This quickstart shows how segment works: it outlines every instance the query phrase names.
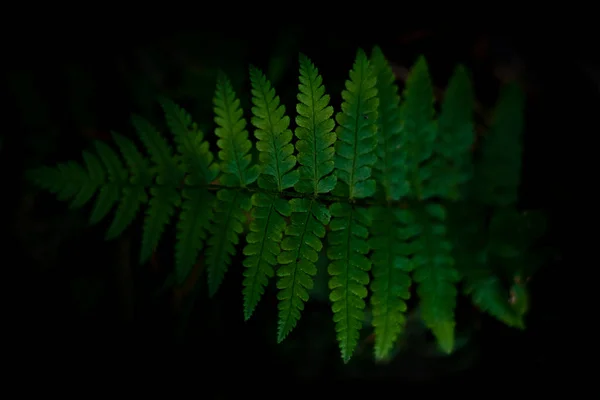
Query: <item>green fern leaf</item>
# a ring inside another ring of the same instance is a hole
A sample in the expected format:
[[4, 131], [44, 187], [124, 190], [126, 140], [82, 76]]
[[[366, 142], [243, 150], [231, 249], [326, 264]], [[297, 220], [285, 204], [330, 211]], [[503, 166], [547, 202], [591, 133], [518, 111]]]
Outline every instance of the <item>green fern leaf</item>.
[[150, 167], [133, 142], [127, 138], [112, 131], [112, 136], [131, 172], [131, 177], [128, 184], [124, 185], [121, 195], [121, 200], [116, 210], [114, 218], [111, 225], [108, 230], [106, 236], [107, 240], [118, 237], [132, 222], [140, 208], [148, 199], [145, 188], [151, 184], [153, 178]]
[[369, 282], [368, 272], [372, 265], [366, 255], [370, 250], [367, 242], [368, 234], [367, 228], [371, 223], [367, 210], [347, 204], [333, 203], [330, 208], [332, 219], [330, 225], [331, 231], [328, 236], [329, 246], [327, 252], [328, 257], [331, 261], [328, 268], [331, 278], [329, 282], [330, 297], [337, 336], [343, 360], [346, 364], [350, 359], [357, 345], [364, 318], [364, 310], [366, 306], [364, 299], [367, 295], [367, 286]]
[[213, 100], [214, 106], [216, 128], [215, 132], [218, 138], [217, 144], [221, 150], [217, 153], [221, 161], [221, 169], [223, 173], [220, 179], [222, 185], [242, 188], [252, 183], [258, 178], [259, 172], [258, 166], [250, 166], [253, 157], [249, 152], [252, 146], [248, 136], [248, 132], [245, 128], [247, 123], [243, 116], [243, 112], [240, 106], [240, 101], [237, 97], [227, 77], [221, 73], [218, 78], [215, 96]]
[[183, 173], [176, 163], [169, 146], [165, 140], [148, 121], [138, 116], [132, 116], [132, 122], [156, 167], [157, 173], [156, 181], [159, 186], [150, 188], [150, 199], [145, 218], [140, 254], [140, 264], [145, 263], [150, 257], [161, 237], [165, 227], [169, 222], [181, 200], [176, 187], [183, 178]]
[[[332, 219], [330, 227], [328, 258], [332, 261], [327, 269], [331, 277], [329, 285], [331, 291], [330, 298], [336, 324], [337, 337], [344, 362], [349, 362], [357, 343], [364, 316], [365, 301], [369, 279], [368, 273], [372, 263], [364, 256], [369, 250], [367, 241], [368, 233], [366, 229], [370, 222], [366, 211], [351, 204], [333, 203], [330, 208]], [[377, 79], [366, 55], [363, 50], [359, 50], [342, 95], [343, 101], [340, 112], [335, 116], [338, 124], [335, 148], [335, 173], [339, 182], [344, 183], [337, 192], [346, 192], [350, 200], [367, 197], [374, 195], [376, 187], [375, 182], [371, 177], [372, 168], [378, 159], [375, 150], [377, 143], [376, 126], [378, 102], [376, 85]]]
[[375, 182], [371, 177], [371, 170], [377, 159], [375, 149], [377, 145], [376, 124], [378, 102], [376, 84], [377, 79], [372, 70], [364, 50], [359, 50], [356, 57], [353, 68], [350, 72], [350, 79], [346, 81], [346, 89], [342, 91], [343, 102], [341, 106], [342, 111], [335, 116], [338, 126], [336, 130], [337, 138], [335, 145], [335, 173], [339, 181], [344, 182], [350, 200], [357, 198], [364, 198], [373, 195], [376, 187]]
[[[281, 245], [282, 251], [278, 257], [278, 262], [281, 266], [277, 272], [279, 279], [277, 283], [279, 304], [278, 342], [283, 341], [296, 325], [314, 284], [313, 279], [317, 272], [315, 264], [318, 259], [318, 253], [323, 247], [321, 240], [325, 235], [325, 226], [329, 223], [330, 217], [328, 209], [314, 200], [315, 199], [292, 199], [290, 203], [292, 212], [291, 223], [285, 230], [285, 237]], [[296, 122], [298, 126], [296, 130], [300, 179], [295, 185], [295, 189], [302, 193], [311, 193], [315, 196], [321, 193], [328, 193], [335, 187], [336, 179], [332, 174], [334, 166], [334, 150], [332, 146], [337, 137], [332, 131], [335, 123], [332, 118], [333, 108], [329, 105], [329, 97], [325, 92], [321, 77], [312, 62], [305, 55], [300, 55], [300, 79]]]
[[217, 194], [218, 199], [210, 230], [211, 235], [208, 242], [208, 246], [206, 254], [206, 259], [208, 278], [209, 294], [212, 298], [217, 291], [231, 262], [231, 258], [236, 252], [236, 246], [239, 242], [239, 236], [243, 231], [243, 225], [246, 218], [245, 212], [249, 211], [251, 206], [250, 197], [243, 193], [235, 190], [221, 189]]
[[473, 121], [474, 98], [471, 83], [465, 68], [459, 65], [455, 70], [448, 85], [441, 108], [439, 119], [438, 135], [434, 150], [435, 158], [433, 165], [429, 184], [434, 195], [453, 200], [458, 199], [461, 187], [471, 178], [471, 149], [473, 145], [475, 136]]
[[164, 112], [167, 124], [174, 138], [177, 148], [178, 153], [182, 156], [184, 170], [188, 175], [186, 179], [187, 183], [191, 185], [195, 185], [210, 184], [217, 176], [219, 169], [217, 164], [213, 162], [214, 157], [209, 148], [209, 143], [205, 141], [203, 133], [192, 120], [191, 116], [182, 108], [170, 100], [165, 98], [161, 98], [160, 102]]
[[412, 243], [414, 254], [412, 261], [414, 270], [413, 280], [418, 284], [417, 291], [420, 301], [422, 319], [435, 336], [440, 347], [443, 351], [450, 353], [454, 346], [454, 311], [457, 296], [456, 285], [460, 278], [454, 267], [454, 259], [451, 254], [452, 246], [446, 237], [446, 210], [441, 204], [425, 204], [423, 209], [411, 210], [405, 210], [400, 214], [401, 220], [407, 227], [413, 226], [421, 231]]
[[[252, 147], [246, 128], [246, 121], [243, 117], [243, 112], [240, 106], [240, 101], [236, 96], [230, 82], [225, 75], [221, 74], [218, 78], [214, 101], [215, 121], [218, 126], [215, 131], [218, 138], [217, 144], [221, 150], [218, 154], [223, 174], [219, 179], [223, 185], [243, 188], [255, 181], [260, 173], [257, 165], [251, 166], [252, 156], [248, 153]], [[207, 256], [209, 295], [213, 297], [222, 281], [236, 249], [246, 216], [244, 212], [249, 210], [251, 206], [250, 198], [243, 192], [222, 189], [218, 193], [218, 201], [210, 229], [212, 235], [208, 243]]]
[[424, 187], [424, 183], [432, 176], [433, 169], [423, 165], [433, 154], [436, 137], [436, 127], [433, 119], [434, 113], [434, 98], [432, 85], [425, 57], [420, 57], [411, 70], [407, 80], [404, 95], [404, 100], [401, 110], [403, 121], [403, 128], [400, 146], [407, 157], [405, 166], [410, 184], [410, 193], [413, 198], [423, 199], [434, 196], [434, 192]]
[[453, 254], [458, 272], [462, 275], [464, 291], [466, 295], [470, 296], [474, 304], [482, 311], [487, 313], [510, 326], [522, 327], [522, 319], [514, 312], [509, 303], [509, 296], [508, 292], [494, 272], [489, 262], [489, 253], [488, 249], [490, 244], [485, 225], [485, 212], [483, 208], [472, 203], [462, 202], [448, 206], [448, 221], [449, 235], [453, 242]]
[[[177, 240], [175, 246], [175, 273], [178, 283], [183, 283], [188, 276], [197, 259], [199, 252], [203, 247], [210, 221], [213, 215], [214, 195], [203, 188], [197, 188], [185, 187], [182, 192], [183, 200], [181, 204], [182, 208], [177, 226]], [[170, 188], [160, 188], [165, 192], [165, 196], [174, 196], [165, 200], [160, 203], [165, 205], [164, 214], [162, 209], [156, 211], [157, 218], [157, 222], [161, 221], [158, 216], [167, 219], [172, 215], [172, 208], [167, 209], [166, 206], [175, 204], [179, 200], [178, 193]], [[152, 208], [152, 202], [153, 198], [149, 204]], [[169, 216], [164, 216], [167, 212]]]
[[128, 178], [128, 173], [118, 156], [109, 146], [102, 142], [96, 141], [95, 144], [96, 150], [102, 162], [106, 168], [108, 176], [108, 180], [105, 185], [101, 187], [97, 197], [95, 206], [90, 218], [90, 222], [94, 224], [100, 221], [108, 214], [115, 204], [120, 199], [123, 188], [127, 182]]
[[166, 121], [177, 145], [177, 149], [182, 158], [184, 170], [187, 174], [185, 181], [186, 185], [182, 191], [182, 209], [177, 226], [177, 241], [175, 247], [176, 264], [175, 268], [177, 280], [180, 284], [186, 279], [197, 259], [198, 254], [204, 245], [213, 213], [214, 195], [205, 188], [196, 187], [210, 184], [217, 176], [219, 168], [217, 164], [213, 162], [214, 158], [209, 149], [209, 143], [205, 141], [203, 133], [192, 120], [191, 116], [182, 108], [168, 99], [162, 98], [160, 101], [165, 114]]
[[481, 311], [486, 312], [492, 316], [510, 326], [523, 329], [524, 325], [522, 318], [510, 305], [508, 292], [497, 277], [492, 275], [488, 275], [479, 279], [473, 279], [473, 275], [466, 280], [465, 289], [465, 293], [471, 296], [473, 302]]
[[390, 201], [398, 201], [409, 193], [409, 185], [404, 166], [406, 162], [407, 152], [402, 147], [402, 130], [403, 126], [400, 111], [400, 97], [398, 93], [398, 87], [395, 83], [395, 78], [392, 70], [379, 47], [375, 47], [372, 52], [371, 61], [377, 81], [376, 87], [378, 92], [379, 102], [377, 124], [377, 136], [378, 142], [376, 150], [378, 158], [374, 173], [384, 190], [386, 199]]
[[[373, 223], [370, 232], [369, 245], [373, 252], [371, 257], [373, 276], [371, 287], [372, 323], [375, 335], [375, 359], [380, 360], [388, 358], [405, 323], [406, 300], [410, 297], [411, 278], [409, 274], [412, 268], [403, 238], [398, 229], [393, 207], [373, 207]], [[408, 181], [403, 168], [406, 158], [406, 154], [401, 147], [402, 122], [400, 116], [400, 99], [392, 70], [380, 49], [376, 47], [372, 52], [371, 61], [377, 77], [377, 88], [380, 100], [378, 110], [377, 129], [378, 141], [377, 151], [378, 159], [373, 172], [381, 186], [388, 202], [399, 200], [409, 193]]]
[[371, 286], [372, 323], [375, 332], [375, 359], [380, 360], [388, 358], [403, 328], [406, 321], [405, 313], [407, 309], [406, 301], [410, 296], [411, 279], [409, 273], [413, 270], [413, 265], [409, 258], [412, 254], [412, 246], [405, 241], [411, 238], [411, 231], [401, 228], [395, 210], [390, 207], [376, 207], [372, 209], [373, 221], [370, 231], [369, 245], [373, 252], [371, 258], [372, 263], [373, 279]]
[[243, 285], [244, 307], [244, 314], [246, 321], [250, 318], [263, 294], [269, 278], [274, 276], [274, 267], [277, 263], [277, 257], [280, 252], [280, 245], [286, 225], [285, 217], [290, 216], [291, 210], [289, 202], [275, 195], [263, 193], [257, 193], [252, 196], [252, 216], [253, 220], [250, 225], [250, 231], [246, 237], [247, 244], [242, 252], [246, 257], [243, 263], [245, 267]]
[[334, 150], [332, 146], [336, 140], [336, 136], [333, 130], [335, 123], [332, 118], [333, 112], [333, 107], [329, 106], [330, 97], [325, 93], [325, 89], [322, 83], [322, 78], [317, 69], [307, 57], [300, 54], [300, 79], [296, 121], [297, 127], [294, 133], [298, 139], [295, 147], [298, 151], [299, 173], [300, 180], [295, 184], [295, 189], [301, 193], [327, 193], [333, 190], [338, 179], [330, 173], [334, 170]]
[[183, 180], [183, 172], [178, 166], [172, 153], [171, 147], [165, 139], [163, 138], [152, 124], [145, 119], [136, 115], [132, 115], [132, 122], [152, 161], [156, 170], [156, 183], [160, 185], [176, 185]]
[[250, 67], [250, 76], [252, 87], [252, 101], [254, 105], [252, 112], [253, 116], [251, 122], [256, 128], [254, 135], [258, 141], [256, 146], [259, 151], [259, 157], [261, 169], [261, 173], [258, 179], [258, 186], [264, 189], [282, 191], [293, 186], [299, 179], [299, 174], [297, 170], [292, 170], [296, 164], [296, 158], [293, 154], [294, 148], [291, 143], [292, 133], [289, 129], [290, 119], [285, 114], [285, 106], [280, 104], [280, 100], [269, 82], [261, 71], [254, 67]]
[[[299, 178], [298, 170], [293, 170], [296, 164], [296, 158], [293, 154], [294, 148], [291, 143], [292, 133], [289, 129], [290, 118], [285, 115], [285, 108], [269, 82], [260, 70], [251, 66], [250, 73], [252, 88], [253, 116], [251, 122], [256, 128], [254, 134], [258, 141], [256, 145], [258, 150], [261, 172], [258, 179], [258, 184], [261, 189], [281, 191], [294, 186]], [[256, 193], [252, 198], [254, 220], [251, 224], [246, 240], [248, 244], [243, 251], [246, 256], [244, 263], [246, 268], [243, 285], [245, 318], [249, 319], [262, 295], [269, 278], [274, 275], [274, 268], [280, 251], [280, 244], [286, 224], [284, 217], [290, 216], [291, 210], [288, 202], [276, 196]]]
[[516, 84], [510, 84], [503, 88], [494, 111], [494, 116], [491, 128], [484, 137], [482, 145], [480, 161], [476, 168], [476, 187], [478, 198], [485, 204], [498, 207], [514, 205], [518, 197], [518, 187], [520, 182], [522, 149], [521, 138], [523, 127], [523, 119], [524, 97], [522, 92]]
[[325, 235], [325, 225], [329, 224], [330, 214], [326, 207], [312, 199], [292, 199], [290, 203], [292, 212], [291, 219], [291, 224], [287, 226], [285, 231], [286, 235], [281, 244], [282, 251], [276, 259], [281, 266], [276, 273], [279, 278], [277, 283], [279, 306], [278, 342], [283, 341], [296, 325], [314, 284], [313, 279], [317, 272], [315, 264], [318, 259], [318, 254], [323, 248], [321, 240]]

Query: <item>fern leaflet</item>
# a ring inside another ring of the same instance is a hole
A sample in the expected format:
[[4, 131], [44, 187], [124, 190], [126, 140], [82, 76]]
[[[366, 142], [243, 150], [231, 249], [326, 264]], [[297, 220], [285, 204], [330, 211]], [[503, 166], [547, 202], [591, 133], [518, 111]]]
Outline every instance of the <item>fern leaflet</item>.
[[[285, 109], [270, 83], [259, 69], [251, 66], [250, 73], [252, 87], [253, 115], [251, 122], [256, 128], [254, 134], [257, 139], [261, 172], [258, 178], [259, 188], [280, 192], [293, 186], [299, 179], [298, 171], [293, 169], [297, 163], [293, 152], [294, 148], [291, 143], [292, 133], [289, 129], [290, 118], [285, 115]], [[268, 279], [273, 276], [274, 270], [280, 250], [279, 243], [281, 242], [286, 223], [283, 217], [290, 215], [290, 206], [288, 202], [275, 195], [264, 193], [256, 193], [252, 198], [253, 209], [252, 214], [253, 221], [246, 239], [247, 245], [243, 251], [246, 256], [243, 286], [245, 319], [249, 319], [264, 292]]]
[[373, 223], [370, 232], [369, 245], [373, 251], [371, 258], [372, 262], [373, 280], [371, 285], [372, 295], [371, 299], [373, 318], [372, 323], [375, 329], [375, 358], [380, 360], [388, 357], [405, 323], [406, 300], [410, 297], [410, 273], [412, 264], [407, 257], [411, 254], [405, 251], [404, 237], [399, 234], [394, 216], [395, 206], [391, 206], [389, 202], [399, 200], [408, 194], [409, 187], [404, 168], [406, 154], [401, 145], [402, 121], [400, 117], [400, 99], [392, 70], [380, 49], [376, 47], [372, 51], [371, 61], [377, 77], [377, 88], [380, 99], [377, 118], [378, 132], [377, 161], [374, 172], [388, 202], [388, 206], [376, 206], [372, 208]]
[[[252, 147], [246, 128], [246, 121], [243, 117], [243, 112], [240, 106], [240, 102], [232, 88], [230, 82], [225, 75], [221, 74], [218, 79], [214, 101], [215, 121], [217, 125], [215, 132], [218, 138], [217, 143], [220, 149], [218, 155], [220, 162], [222, 173], [220, 180], [224, 186], [244, 188], [256, 180], [259, 172], [257, 164], [251, 166], [252, 156], [249, 152]], [[245, 213], [250, 210], [251, 204], [248, 194], [241, 191], [223, 188], [219, 190], [217, 194], [218, 200], [210, 229], [211, 236], [209, 240], [206, 259], [208, 276], [209, 295], [213, 296], [218, 289], [235, 252], [235, 246], [239, 241], [239, 236], [243, 230], [243, 224], [246, 218]]]
[[[352, 204], [333, 203], [330, 208], [332, 219], [330, 226], [328, 257], [331, 261], [327, 270], [331, 276], [329, 283], [331, 292], [330, 297], [338, 339], [343, 360], [348, 363], [358, 342], [359, 333], [364, 319], [365, 298], [369, 281], [368, 272], [372, 266], [366, 255], [369, 250], [367, 241], [370, 219], [367, 210]], [[345, 190], [350, 200], [372, 196], [375, 191], [375, 182], [371, 177], [371, 170], [377, 159], [375, 149], [377, 142], [376, 127], [378, 100], [377, 96], [376, 79], [368, 59], [363, 50], [359, 50], [342, 95], [344, 101], [341, 106], [342, 111], [335, 116], [339, 125], [336, 131], [338, 139], [335, 144], [335, 171], [339, 183], [345, 184], [339, 191]]]

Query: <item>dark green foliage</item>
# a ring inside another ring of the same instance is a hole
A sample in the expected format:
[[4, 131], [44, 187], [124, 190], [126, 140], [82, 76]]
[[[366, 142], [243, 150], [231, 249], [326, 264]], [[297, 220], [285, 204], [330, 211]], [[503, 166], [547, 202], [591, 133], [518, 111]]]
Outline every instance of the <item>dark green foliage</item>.
[[[437, 339], [440, 349], [449, 353], [454, 349], [455, 306], [460, 287], [477, 307], [509, 325], [521, 328], [528, 303], [525, 281], [535, 260], [531, 251], [542, 225], [541, 215], [516, 210], [521, 163], [522, 95], [514, 85], [504, 88], [497, 106], [493, 125], [482, 141], [481, 151], [474, 154], [473, 92], [467, 70], [458, 65], [448, 85], [439, 115], [435, 113], [432, 83], [424, 57], [419, 58], [411, 71], [401, 100], [390, 66], [379, 48], [375, 48], [370, 58], [359, 49], [341, 97], [341, 108], [335, 113], [319, 71], [305, 55], [299, 55], [299, 89], [294, 125], [271, 84], [260, 69], [250, 67], [253, 138], [252, 142], [240, 102], [227, 77], [218, 75], [214, 103], [218, 155], [215, 159], [204, 136], [185, 111], [168, 99], [160, 99], [175, 150], [152, 124], [135, 115], [132, 123], [149, 156], [143, 156], [129, 139], [113, 133], [119, 155], [108, 144], [97, 142], [95, 152], [83, 152], [83, 166], [72, 161], [31, 171], [31, 180], [79, 208], [96, 196], [90, 222], [96, 223], [116, 209], [106, 238], [118, 237], [146, 204], [140, 260], [145, 263], [161, 238], [165, 227], [176, 216], [175, 277], [182, 284], [203, 250], [210, 296], [216, 294], [234, 255], [243, 247], [243, 306], [245, 320], [251, 317], [270, 279], [276, 277], [278, 305], [278, 342], [285, 340], [300, 320], [320, 265], [326, 260], [333, 320], [344, 363], [353, 356], [370, 302], [375, 338], [375, 359], [389, 358], [403, 330], [413, 281], [416, 286], [421, 318]], [[258, 151], [258, 160], [252, 160], [253, 141]]]

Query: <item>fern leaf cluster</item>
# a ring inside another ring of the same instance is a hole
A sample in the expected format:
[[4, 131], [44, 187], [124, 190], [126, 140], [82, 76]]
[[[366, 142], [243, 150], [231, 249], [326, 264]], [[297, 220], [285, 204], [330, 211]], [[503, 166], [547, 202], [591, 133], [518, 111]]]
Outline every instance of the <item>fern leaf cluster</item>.
[[[520, 142], [523, 100], [516, 87], [506, 88], [499, 101], [493, 126], [484, 138], [482, 151], [474, 158], [473, 93], [467, 69], [458, 66], [448, 84], [439, 115], [435, 113], [433, 88], [426, 60], [421, 56], [413, 67], [401, 97], [388, 61], [378, 47], [369, 55], [359, 50], [342, 92], [340, 108], [336, 114], [320, 72], [306, 55], [299, 56], [299, 87], [294, 124], [274, 88], [260, 69], [250, 66], [252, 110], [250, 122], [259, 159], [253, 161], [250, 134], [241, 104], [226, 75], [219, 75], [214, 98], [217, 156], [213, 155], [204, 136], [187, 112], [168, 99], [159, 99], [175, 150], [149, 121], [134, 115], [133, 124], [148, 156], [143, 156], [131, 140], [114, 132], [113, 138], [120, 155], [105, 143], [96, 143], [96, 153], [83, 152], [83, 166], [72, 161], [31, 171], [33, 181], [79, 208], [96, 196], [90, 222], [97, 223], [116, 208], [106, 238], [118, 237], [146, 204], [140, 261], [145, 262], [156, 247], [168, 222], [177, 217], [177, 235], [174, 272], [178, 282], [183, 283], [202, 250], [207, 268], [209, 295], [217, 293], [235, 254], [241, 249], [243, 261], [243, 307], [245, 320], [251, 318], [271, 279], [275, 278], [278, 303], [278, 342], [284, 340], [296, 327], [314, 284], [319, 257], [327, 257], [331, 308], [342, 358], [347, 363], [357, 347], [369, 303], [372, 310], [376, 359], [388, 358], [405, 327], [407, 306], [415, 292], [423, 321], [437, 339], [440, 348], [449, 353], [454, 349], [455, 309], [460, 287], [484, 311], [512, 326], [522, 327], [528, 297], [520, 273], [535, 235], [530, 232], [530, 218], [516, 210], [520, 167]], [[512, 288], [504, 287], [508, 270]], [[510, 227], [521, 227], [517, 235]]]

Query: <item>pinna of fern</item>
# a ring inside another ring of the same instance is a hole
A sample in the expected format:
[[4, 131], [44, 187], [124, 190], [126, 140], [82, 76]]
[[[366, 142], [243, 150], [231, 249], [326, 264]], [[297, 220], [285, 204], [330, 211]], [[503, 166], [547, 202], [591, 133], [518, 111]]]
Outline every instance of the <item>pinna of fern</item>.
[[[519, 163], [502, 157], [495, 143], [519, 147], [520, 108], [499, 104], [498, 117], [479, 164], [473, 164], [471, 149], [474, 139], [472, 116], [473, 94], [467, 71], [459, 65], [450, 80], [439, 115], [435, 113], [431, 80], [425, 58], [419, 58], [411, 71], [401, 99], [390, 67], [379, 47], [369, 57], [359, 49], [342, 94], [341, 109], [335, 114], [319, 71], [306, 55], [299, 56], [299, 81], [294, 130], [290, 128], [291, 120], [273, 87], [259, 68], [250, 67], [252, 128], [259, 160], [252, 160], [252, 143], [240, 101], [226, 75], [219, 75], [213, 101], [218, 151], [215, 159], [204, 136], [184, 110], [168, 99], [159, 99], [176, 151], [147, 120], [135, 115], [132, 122], [149, 156], [145, 158], [130, 140], [116, 133], [112, 135], [122, 158], [105, 143], [95, 142], [96, 154], [83, 152], [84, 167], [72, 161], [35, 170], [29, 175], [40, 186], [57, 194], [59, 199], [72, 199], [71, 206], [80, 207], [97, 195], [90, 222], [99, 222], [117, 205], [107, 238], [119, 236], [146, 202], [140, 262], [146, 261], [162, 236], [164, 228], [177, 213], [177, 235], [174, 272], [179, 284], [185, 280], [200, 251], [204, 250], [210, 296], [216, 293], [243, 237], [243, 307], [245, 320], [252, 316], [271, 278], [276, 277], [278, 305], [278, 341], [284, 340], [296, 326], [313, 287], [319, 254], [327, 255], [330, 299], [342, 360], [349, 361], [358, 343], [368, 299], [372, 305], [376, 360], [388, 357], [404, 328], [407, 303], [414, 282], [422, 318], [447, 353], [453, 350], [457, 284], [462, 278], [475, 304], [509, 325], [520, 326], [504, 312], [516, 310], [503, 293], [486, 255], [499, 254], [497, 244], [470, 252], [467, 224], [455, 224], [458, 218], [478, 223], [486, 219], [478, 213], [460, 214], [466, 209], [513, 206]], [[499, 171], [509, 171], [510, 178], [498, 179], [507, 200], [500, 204], [484, 203], [493, 189], [481, 188]], [[504, 129], [510, 138], [494, 138]], [[248, 211], [251, 221], [244, 235]], [[519, 303], [521, 315], [526, 307]]]

